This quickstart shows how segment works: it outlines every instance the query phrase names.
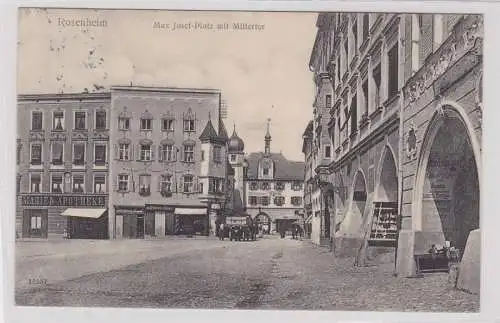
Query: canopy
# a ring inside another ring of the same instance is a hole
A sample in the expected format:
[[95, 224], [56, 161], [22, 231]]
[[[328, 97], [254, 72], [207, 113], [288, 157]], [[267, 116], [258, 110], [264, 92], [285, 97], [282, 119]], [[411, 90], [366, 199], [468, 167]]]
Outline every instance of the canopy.
[[61, 214], [62, 216], [79, 217], [88, 218], [92, 218], [96, 219], [101, 217], [107, 209], [94, 209], [74, 208], [68, 208], [62, 213]]
[[178, 215], [206, 215], [207, 213], [207, 209], [205, 208], [175, 208], [175, 214]]

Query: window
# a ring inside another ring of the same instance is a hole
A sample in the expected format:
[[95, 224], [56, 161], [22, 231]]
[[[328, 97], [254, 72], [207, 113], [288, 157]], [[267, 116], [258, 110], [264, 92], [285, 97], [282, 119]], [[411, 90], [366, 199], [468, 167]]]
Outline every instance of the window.
[[205, 152], [203, 149], [201, 152], [201, 161], [204, 161], [205, 159]]
[[326, 147], [325, 145], [325, 158], [331, 158], [331, 146], [327, 145]]
[[351, 117], [351, 134], [355, 134], [357, 131], [357, 120], [358, 122], [357, 115], [357, 97], [356, 95], [352, 98], [351, 103], [350, 111]]
[[140, 160], [143, 161], [151, 161], [152, 159], [152, 146], [149, 144], [143, 144], [139, 147], [141, 147], [140, 154]]
[[140, 175], [139, 178], [139, 194], [142, 196], [149, 196], [151, 193], [151, 176], [149, 175]]
[[100, 175], [94, 175], [94, 193], [106, 193], [106, 176], [104, 175], [98, 174]]
[[173, 161], [175, 160], [174, 156], [174, 149], [173, 145], [169, 144], [165, 144], [161, 146], [161, 156], [160, 156], [162, 161]]
[[130, 118], [122, 117], [121, 116], [118, 120], [118, 124], [119, 130], [129, 130], [130, 128]]
[[16, 152], [16, 164], [19, 165], [21, 161], [22, 144], [18, 143], [16, 149], [17, 147]]
[[209, 184], [209, 192], [214, 193], [223, 193], [224, 189], [223, 184], [223, 180], [218, 178], [211, 178]]
[[269, 168], [265, 167], [267, 168], [263, 168], [263, 174], [264, 176], [268, 176], [269, 174]]
[[326, 94], [325, 100], [325, 104], [326, 108], [331, 108], [332, 102], [332, 97], [329, 93], [327, 96]]
[[53, 142], [52, 145], [52, 158], [51, 160], [53, 165], [62, 165], [63, 163], [64, 144], [61, 142]]
[[266, 206], [268, 206], [270, 202], [270, 198], [267, 196], [262, 196], [260, 200], [261, 200], [261, 205]]
[[278, 196], [274, 198], [274, 204], [278, 206], [282, 206], [285, 202], [285, 197], [282, 196]]
[[186, 193], [192, 193], [194, 184], [193, 183], [193, 176], [191, 175], [184, 175], [183, 178], [183, 192]]
[[302, 197], [298, 196], [294, 196], [296, 197], [291, 197], [291, 204], [294, 206], [300, 206], [302, 203]]
[[231, 161], [234, 161], [232, 162], [236, 161], [236, 155], [232, 154], [230, 157]]
[[42, 144], [41, 144], [35, 143], [37, 144], [31, 144], [31, 164], [34, 165], [41, 165], [42, 163]]
[[261, 189], [264, 190], [270, 190], [271, 186], [269, 182], [262, 182], [261, 185]]
[[51, 192], [54, 193], [63, 193], [63, 184], [62, 186], [63, 180], [62, 175], [57, 175], [53, 174], [51, 180]]
[[152, 120], [148, 118], [141, 118], [140, 121], [140, 130], [145, 131], [151, 131], [152, 129]]
[[40, 193], [42, 188], [41, 185], [41, 174], [33, 173], [30, 176], [30, 192], [33, 193]]
[[160, 178], [160, 191], [163, 193], [168, 192], [172, 192], [171, 187], [172, 183], [171, 178], [172, 180], [172, 176], [170, 175], [162, 175]]
[[95, 165], [101, 166], [106, 164], [106, 144], [95, 144], [94, 149]]
[[43, 115], [41, 111], [34, 111], [32, 112], [31, 129], [34, 130], [42, 130], [43, 128]]
[[282, 182], [276, 182], [274, 188], [275, 186], [275, 189], [279, 191], [283, 191], [285, 188], [285, 184]]
[[253, 206], [257, 205], [258, 203], [258, 197], [256, 196], [249, 196], [249, 204]]
[[119, 146], [119, 160], [121, 160], [126, 161], [130, 159], [130, 145], [126, 143], [120, 143]]
[[42, 219], [41, 215], [31, 215], [30, 221], [31, 219], [30, 228], [30, 229], [39, 230], [41, 229], [41, 219]]
[[184, 131], [187, 132], [194, 132], [195, 130], [195, 120], [191, 119], [187, 119], [189, 120], [184, 120]]
[[74, 114], [75, 121], [74, 122], [74, 126], [75, 130], [85, 130], [86, 128], [86, 112], [82, 111], [76, 111]]
[[368, 80], [365, 80], [362, 86], [363, 94], [363, 112], [366, 116], [368, 112], [368, 103], [369, 105], [368, 96]]
[[391, 98], [398, 93], [398, 89], [399, 68], [398, 53], [398, 47], [399, 46], [395, 45], [389, 50], [388, 55], [389, 74], [388, 77], [388, 94], [390, 99]]
[[194, 162], [194, 146], [192, 145], [184, 145], [184, 161], [187, 162]]
[[162, 131], [174, 132], [174, 120], [172, 119], [162, 119]]
[[106, 111], [96, 111], [96, 119], [95, 128], [98, 130], [104, 130], [107, 128], [106, 125], [107, 124], [106, 119]]
[[292, 185], [292, 190], [297, 191], [301, 190], [302, 188], [302, 183], [297, 181], [298, 182], [294, 182]]
[[53, 129], [56, 130], [64, 130], [64, 114], [62, 111], [58, 111], [53, 113]]
[[222, 148], [219, 146], [215, 146], [214, 148], [214, 152], [213, 159], [215, 163], [222, 163], [223, 158], [222, 157]]
[[125, 192], [129, 190], [129, 175], [123, 174], [122, 174], [118, 176], [118, 190], [122, 192]]
[[87, 145], [83, 142], [81, 143], [75, 143], [73, 146], [73, 164], [76, 165], [80, 165], [78, 166], [84, 165], [85, 161], [85, 145]]
[[363, 41], [364, 41], [368, 38], [369, 34], [369, 14], [364, 14], [363, 17]]
[[81, 174], [76, 174], [74, 175], [73, 176], [73, 190], [72, 188], [73, 193], [83, 193], [84, 191], [84, 176]]
[[373, 72], [374, 86], [375, 84], [374, 91], [374, 107], [377, 108], [380, 106], [380, 95], [381, 75], [381, 68], [380, 64], [374, 68]]
[[258, 190], [258, 183], [256, 182], [251, 182], [250, 185], [250, 190]]

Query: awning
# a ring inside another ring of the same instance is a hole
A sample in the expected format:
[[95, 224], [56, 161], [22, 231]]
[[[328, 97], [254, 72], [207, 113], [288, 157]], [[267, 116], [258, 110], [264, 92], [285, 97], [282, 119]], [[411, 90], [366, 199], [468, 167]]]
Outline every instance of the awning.
[[60, 215], [64, 216], [77, 217], [88, 218], [92, 218], [96, 219], [101, 217], [107, 209], [93, 209], [73, 208], [68, 208]]
[[206, 215], [207, 213], [207, 209], [205, 208], [175, 208], [175, 214], [178, 215]]

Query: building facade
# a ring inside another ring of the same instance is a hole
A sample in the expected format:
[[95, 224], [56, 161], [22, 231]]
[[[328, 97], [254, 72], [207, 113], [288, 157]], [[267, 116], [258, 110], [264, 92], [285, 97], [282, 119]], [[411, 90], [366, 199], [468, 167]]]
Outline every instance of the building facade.
[[[329, 111], [328, 134], [332, 155], [327, 167], [320, 163], [309, 177], [316, 176], [324, 201], [322, 208], [330, 220], [331, 234], [334, 238], [336, 256], [355, 255], [360, 265], [382, 253], [389, 256], [385, 258], [397, 263], [397, 273], [409, 274], [415, 271], [413, 255], [429, 248], [432, 244], [449, 242], [463, 251], [470, 231], [479, 228], [477, 203], [469, 202], [479, 197], [478, 181], [468, 177], [480, 172], [481, 101], [480, 96], [482, 17], [477, 15], [360, 13], [325, 13], [319, 15], [317, 22], [318, 31], [310, 62], [317, 87], [317, 95], [313, 109], [313, 130], [316, 123], [317, 115]], [[315, 149], [324, 138], [321, 131], [310, 131], [306, 138], [313, 147], [305, 153], [314, 156]], [[467, 212], [474, 215], [463, 224], [459, 224], [459, 203], [467, 203]], [[452, 149], [470, 142], [467, 156], [455, 157]], [[453, 136], [450, 129], [462, 129], [467, 136]], [[447, 221], [445, 214], [457, 212], [453, 221]], [[453, 178], [455, 184], [445, 183], [444, 178]], [[433, 144], [440, 130], [441, 142]], [[466, 197], [459, 195], [457, 191], [465, 191]], [[443, 119], [450, 124], [442, 128]], [[457, 183], [469, 183], [456, 188]], [[317, 155], [326, 157], [326, 151]], [[440, 188], [447, 192], [436, 193]]]
[[242, 174], [246, 174], [244, 185], [244, 199], [246, 206], [246, 212], [262, 225], [264, 229], [268, 233], [278, 232], [287, 229], [294, 223], [298, 222], [302, 224], [303, 219], [304, 199], [303, 187], [304, 175], [304, 162], [292, 161], [287, 159], [280, 153], [271, 152], [271, 136], [268, 123], [268, 129], [264, 139], [264, 151], [252, 153], [246, 156], [245, 165], [245, 169], [240, 170]]
[[110, 136], [112, 165], [110, 172], [111, 183], [109, 203], [109, 219], [110, 237], [115, 238], [140, 238], [145, 235], [161, 237], [167, 234], [209, 234], [211, 227], [209, 220], [212, 208], [217, 208], [218, 195], [225, 191], [224, 182], [226, 167], [226, 147], [227, 135], [220, 117], [220, 90], [132, 87], [112, 87], [111, 93], [113, 100], [110, 116], [111, 122]]
[[109, 93], [93, 93], [91, 94], [58, 94], [22, 95], [18, 96], [17, 181], [16, 237], [21, 238], [81, 237], [90, 238], [108, 238], [107, 213], [109, 156], [108, 152], [109, 140], [109, 109], [111, 101]]

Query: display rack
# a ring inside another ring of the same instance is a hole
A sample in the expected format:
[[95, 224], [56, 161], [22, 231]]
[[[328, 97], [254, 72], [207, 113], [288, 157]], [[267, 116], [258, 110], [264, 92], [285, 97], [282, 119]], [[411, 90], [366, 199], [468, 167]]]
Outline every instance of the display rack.
[[397, 202], [374, 202], [375, 205], [374, 210], [374, 215], [372, 221], [370, 237], [368, 241], [370, 245], [395, 246], [396, 244], [398, 228], [397, 226], [398, 216], [398, 207]]

